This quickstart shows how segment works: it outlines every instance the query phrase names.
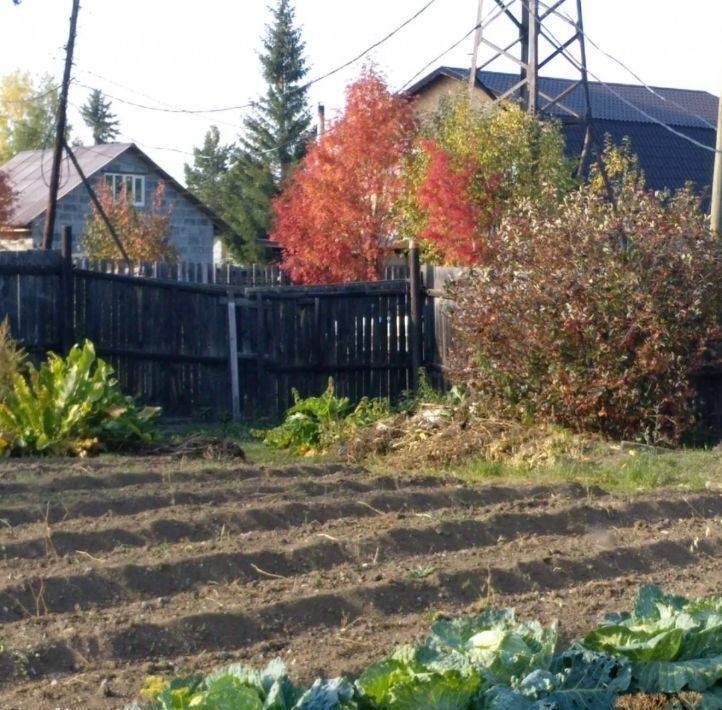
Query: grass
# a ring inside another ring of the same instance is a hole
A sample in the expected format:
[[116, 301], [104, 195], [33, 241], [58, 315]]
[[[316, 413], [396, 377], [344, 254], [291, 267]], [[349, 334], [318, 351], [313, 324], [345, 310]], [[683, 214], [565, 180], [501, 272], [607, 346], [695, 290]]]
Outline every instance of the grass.
[[[671, 487], [694, 489], [711, 488], [722, 489], [722, 448], [685, 448], [673, 450], [628, 443], [621, 444], [599, 441], [578, 446], [572, 434], [557, 431], [553, 446], [562, 442], [562, 448], [548, 457], [533, 455], [530, 460], [520, 460], [511, 456], [491, 459], [471, 458], [457, 464], [432, 469], [421, 462], [418, 467], [399, 467], [380, 457], [364, 463], [371, 472], [391, 474], [417, 470], [451, 476], [470, 483], [491, 482], [508, 484], [577, 482], [585, 486], [598, 486], [606, 490], [623, 494], [638, 490]], [[250, 435], [251, 425], [182, 423], [162, 426], [161, 438], [198, 434], [232, 439], [241, 445], [250, 464], [272, 466], [309, 464], [341, 460], [332, 454], [301, 456], [269, 446]], [[148, 469], [148, 460], [130, 455], [106, 454], [90, 460], [62, 459], [63, 464], [78, 473], [88, 469], [107, 471], [142, 472]], [[158, 462], [161, 468], [167, 467], [189, 471], [198, 468], [227, 468], [232, 462], [200, 459]], [[49, 473], [60, 460], [34, 458], [24, 460], [28, 465], [26, 475], [16, 476], [18, 480]], [[541, 451], [548, 443], [541, 441], [537, 445]], [[14, 468], [13, 462], [8, 461], [7, 466]], [[0, 473], [5, 464], [0, 463]]]
[[643, 450], [611, 445], [581, 459], [568, 458], [532, 466], [479, 459], [467, 461], [460, 465], [449, 467], [444, 472], [468, 481], [493, 480], [497, 482], [516, 482], [520, 481], [542, 483], [577, 482], [587, 486], [595, 485], [608, 490], [623, 493], [637, 490], [676, 487], [699, 489], [707, 487], [722, 488], [722, 450], [716, 449]]

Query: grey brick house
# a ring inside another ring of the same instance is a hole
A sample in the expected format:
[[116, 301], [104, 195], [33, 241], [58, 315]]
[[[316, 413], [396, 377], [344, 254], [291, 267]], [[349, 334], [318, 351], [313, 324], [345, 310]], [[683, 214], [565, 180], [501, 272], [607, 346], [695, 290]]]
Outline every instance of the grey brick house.
[[[160, 180], [165, 184], [164, 204], [172, 205], [169, 237], [183, 262], [209, 263], [213, 262], [213, 248], [214, 236], [230, 229], [219, 217], [154, 162], [134, 144], [111, 143], [73, 149], [82, 170], [93, 187], [101, 179], [117, 187], [124, 185], [136, 209], [141, 210], [151, 205], [154, 192]], [[7, 176], [16, 194], [13, 214], [8, 225], [0, 225], [0, 248], [26, 248], [37, 247], [41, 241], [48, 197], [48, 185], [52, 155], [50, 150], [22, 151], [0, 168]], [[82, 256], [80, 239], [90, 208], [90, 199], [78, 173], [68, 159], [63, 159], [53, 242], [57, 248], [60, 242], [59, 234], [62, 226], [70, 224], [73, 234], [73, 252]]]

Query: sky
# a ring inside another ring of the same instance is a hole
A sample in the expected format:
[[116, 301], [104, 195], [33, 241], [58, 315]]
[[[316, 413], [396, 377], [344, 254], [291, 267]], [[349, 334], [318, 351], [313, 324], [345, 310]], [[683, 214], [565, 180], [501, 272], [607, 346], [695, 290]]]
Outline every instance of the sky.
[[[241, 131], [245, 105], [258, 98], [264, 88], [258, 57], [265, 25], [269, 21], [268, 0], [123, 0], [122, 4], [105, 0], [82, 0], [79, 18], [68, 114], [76, 137], [90, 144], [90, 133], [77, 112], [92, 88], [99, 88], [110, 98], [122, 130], [118, 140], [134, 142], [171, 175], [183, 183], [183, 168], [211, 125], [218, 125], [224, 142], [233, 142]], [[713, 0], [583, 0], [584, 26], [588, 38], [652, 86], [705, 90], [717, 96], [722, 86], [722, 48], [718, 40], [722, 21], [722, 1]], [[431, 62], [418, 78], [440, 65], [468, 67], [473, 43], [472, 35], [436, 61], [432, 61], [468, 33], [475, 24], [479, 0], [434, 0], [424, 12], [359, 62], [312, 86], [308, 94], [313, 108], [322, 102], [330, 119], [342, 112], [345, 86], [357, 78], [365, 61], [371, 61], [383, 72], [392, 90], [400, 89]], [[418, 12], [430, 0], [295, 0], [296, 20], [302, 31], [311, 80], [351, 60]], [[36, 75], [47, 73], [61, 80], [72, 0], [23, 0], [19, 6], [0, 0], [0, 75], [20, 69]], [[639, 83], [621, 66], [588, 43], [588, 67], [593, 76], [605, 82]], [[486, 38], [502, 45], [509, 36], [510, 24], [497, 19], [485, 31]], [[574, 77], [575, 69], [561, 58], [547, 68], [547, 76]], [[570, 28], [559, 19], [548, 27], [557, 39], [566, 39]], [[233, 110], [199, 114], [173, 113], [167, 109], [202, 111], [229, 107]], [[483, 0], [484, 16], [494, 11], [494, 0]], [[504, 60], [488, 68], [509, 71], [512, 66]], [[567, 0], [561, 9], [574, 14], [576, 0]], [[480, 50], [480, 63], [489, 57], [490, 50]]]

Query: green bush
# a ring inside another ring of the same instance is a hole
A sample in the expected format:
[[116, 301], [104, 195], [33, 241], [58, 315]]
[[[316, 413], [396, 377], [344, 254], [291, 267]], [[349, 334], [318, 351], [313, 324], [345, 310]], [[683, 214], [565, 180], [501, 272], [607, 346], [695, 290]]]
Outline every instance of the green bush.
[[27, 375], [16, 373], [12, 376], [12, 385], [0, 406], [0, 452], [13, 455], [84, 455], [93, 450], [104, 449], [117, 449], [131, 442], [148, 441], [153, 435], [153, 420], [159, 413], [159, 408], [138, 409], [133, 399], [122, 394], [118, 388], [111, 366], [96, 356], [92, 342], [87, 341], [81, 346], [74, 346], [65, 359], [51, 353], [38, 370], [29, 365]]
[[712, 232], [694, 194], [684, 189], [672, 196], [646, 191], [633, 159], [623, 150], [609, 149], [607, 156], [608, 178], [617, 200], [609, 201], [596, 174], [589, 185], [567, 198], [556, 217], [530, 203], [524, 215], [509, 217], [489, 239], [489, 260], [453, 287], [454, 374], [497, 415], [562, 425], [573, 430], [598, 432], [614, 438], [676, 442], [695, 419], [690, 372], [704, 363], [707, 350], [720, 336], [719, 315], [722, 310], [722, 236]]
[[13, 378], [15, 374], [19, 373], [26, 357], [24, 350], [10, 337], [9, 324], [7, 317], [0, 325], [0, 402], [3, 402], [9, 390], [12, 386]]
[[294, 404], [285, 413], [283, 422], [277, 427], [267, 430], [253, 430], [252, 434], [263, 439], [265, 443], [279, 449], [288, 449], [295, 453], [304, 454], [325, 450], [335, 441], [342, 437], [343, 433], [352, 427], [367, 425], [388, 414], [388, 404], [385, 400], [364, 398], [354, 407], [348, 397], [337, 397], [333, 379], [329, 378], [327, 388], [321, 395], [302, 398], [296, 388], [292, 389]]

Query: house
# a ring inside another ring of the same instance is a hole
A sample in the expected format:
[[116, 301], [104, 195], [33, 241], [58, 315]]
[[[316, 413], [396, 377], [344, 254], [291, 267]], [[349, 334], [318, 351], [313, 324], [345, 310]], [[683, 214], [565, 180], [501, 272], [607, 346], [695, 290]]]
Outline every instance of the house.
[[[641, 85], [609, 84], [589, 81], [589, 94], [595, 133], [601, 141], [606, 133], [618, 144], [627, 136], [645, 174], [648, 187], [655, 190], [666, 188], [676, 189], [691, 181], [700, 193], [711, 185], [714, 153], [687, 140], [683, 136], [713, 149], [715, 145], [718, 98], [704, 91], [663, 88], [649, 89]], [[408, 93], [416, 97], [416, 111], [421, 116], [433, 112], [444, 98], [468, 92], [468, 69], [441, 66], [409, 88]], [[518, 83], [520, 75], [479, 70], [476, 76], [475, 90], [472, 94], [472, 106], [481, 107], [488, 104]], [[569, 155], [574, 156], [581, 154], [585, 128], [578, 120], [560, 106], [555, 104], [548, 113], [561, 121]], [[571, 88], [575, 80], [539, 77], [539, 93], [554, 97]], [[563, 104], [582, 116], [585, 110], [584, 91], [581, 84], [564, 97]]]
[[[92, 186], [103, 180], [115, 186], [124, 185], [136, 209], [142, 210], [151, 204], [154, 192], [160, 180], [165, 184], [164, 203], [172, 206], [170, 218], [170, 240], [183, 262], [212, 263], [214, 236], [230, 229], [218, 216], [161, 168], [134, 144], [111, 143], [72, 149], [82, 170]], [[48, 198], [48, 186], [52, 157], [51, 150], [22, 151], [0, 168], [7, 176], [17, 196], [9, 225], [0, 226], [0, 248], [29, 248], [39, 246], [42, 237]], [[60, 183], [53, 241], [54, 247], [59, 247], [61, 226], [68, 225], [72, 228], [74, 254], [82, 255], [80, 239], [90, 209], [90, 197], [78, 173], [67, 157], [61, 163]]]

